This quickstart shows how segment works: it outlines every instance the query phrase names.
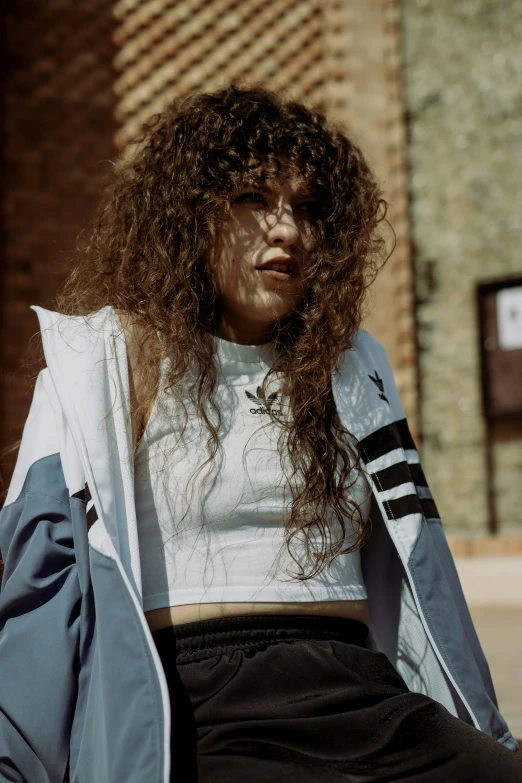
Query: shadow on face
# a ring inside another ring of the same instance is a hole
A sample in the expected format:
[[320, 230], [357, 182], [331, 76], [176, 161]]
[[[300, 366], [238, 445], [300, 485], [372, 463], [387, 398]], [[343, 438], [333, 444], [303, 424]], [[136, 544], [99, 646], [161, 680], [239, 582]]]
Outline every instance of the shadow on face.
[[304, 275], [311, 246], [310, 226], [313, 213], [313, 197], [306, 191], [304, 183], [289, 177], [281, 184], [273, 182], [262, 186], [247, 185], [232, 198], [230, 218], [219, 242], [220, 250], [214, 264], [220, 309], [220, 323], [217, 334], [224, 339], [245, 344], [259, 344], [267, 341], [274, 324], [280, 319], [294, 310], [301, 300], [304, 292]]

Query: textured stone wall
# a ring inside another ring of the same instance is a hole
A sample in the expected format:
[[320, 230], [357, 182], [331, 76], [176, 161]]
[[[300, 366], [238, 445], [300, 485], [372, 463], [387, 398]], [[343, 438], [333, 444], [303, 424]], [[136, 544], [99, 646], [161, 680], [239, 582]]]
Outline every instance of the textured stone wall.
[[[481, 414], [478, 335], [475, 305], [475, 281], [522, 272], [520, 247], [522, 158], [522, 2], [516, 0], [402, 0], [404, 89], [409, 117], [409, 160], [411, 173], [412, 221], [420, 356], [421, 428], [423, 435], [423, 462], [447, 528], [484, 531], [487, 524], [484, 447], [486, 426]], [[515, 419], [497, 425], [494, 432], [495, 482], [501, 532], [522, 528], [522, 424]]]

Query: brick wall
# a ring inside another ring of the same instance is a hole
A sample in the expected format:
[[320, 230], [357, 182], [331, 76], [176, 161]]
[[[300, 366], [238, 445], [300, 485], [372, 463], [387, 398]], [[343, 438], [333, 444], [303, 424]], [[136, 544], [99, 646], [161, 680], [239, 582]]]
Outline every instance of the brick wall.
[[[98, 185], [104, 170], [102, 161], [114, 155], [113, 136], [116, 130], [113, 114], [114, 103], [112, 62], [115, 52], [111, 37], [114, 24], [109, 5], [101, 0], [78, 1], [74, 0], [27, 0], [4, 5], [2, 17], [4, 54], [3, 92], [4, 98], [4, 120], [2, 144], [2, 233], [0, 237], [2, 339], [0, 343], [0, 447], [4, 447], [19, 438], [29, 405], [34, 366], [24, 366], [30, 337], [37, 331], [37, 319], [28, 309], [30, 304], [49, 305], [66, 271], [75, 240], [98, 198]], [[2, 472], [4, 488], [10, 477], [14, 454], [3, 458]]]
[[[411, 169], [412, 219], [417, 285], [417, 312], [419, 327], [423, 461], [446, 527], [462, 534], [487, 531], [486, 483], [484, 450], [485, 424], [481, 413], [478, 334], [475, 304], [475, 281], [520, 273], [520, 183], [522, 179], [522, 83], [519, 77], [522, 67], [522, 17], [519, 1], [508, 0], [403, 0], [403, 30], [405, 93], [410, 122], [409, 160]], [[497, 509], [502, 533], [522, 532], [522, 424], [519, 418], [497, 424], [494, 431]]]

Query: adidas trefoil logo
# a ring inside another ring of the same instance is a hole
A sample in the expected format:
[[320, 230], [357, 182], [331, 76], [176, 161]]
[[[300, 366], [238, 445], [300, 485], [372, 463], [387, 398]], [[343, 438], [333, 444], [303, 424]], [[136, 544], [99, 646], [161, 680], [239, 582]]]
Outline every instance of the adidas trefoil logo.
[[[258, 385], [256, 392], [257, 396], [255, 396], [247, 390], [244, 391], [247, 397], [256, 407], [252, 407], [248, 410], [251, 414], [258, 415], [267, 414], [269, 411], [264, 406], [261, 396], [261, 387]], [[275, 410], [274, 407], [277, 402], [278, 394], [279, 393], [275, 392], [267, 396], [267, 401], [268, 407], [274, 414], [279, 415], [281, 414], [281, 409]]]
[[384, 387], [383, 380], [379, 376], [377, 370], [375, 370], [375, 377], [369, 374], [368, 376], [375, 384], [380, 391], [379, 398], [385, 401], [389, 404], [389, 400], [387, 398], [384, 393]]

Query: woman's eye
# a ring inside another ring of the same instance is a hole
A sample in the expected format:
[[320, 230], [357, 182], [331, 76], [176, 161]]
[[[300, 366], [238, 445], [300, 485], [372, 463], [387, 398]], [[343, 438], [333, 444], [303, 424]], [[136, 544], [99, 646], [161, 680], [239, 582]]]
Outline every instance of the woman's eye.
[[294, 211], [304, 213], [310, 215], [315, 214], [316, 206], [315, 202], [303, 202], [296, 205]]
[[261, 204], [267, 207], [268, 203], [264, 195], [258, 192], [248, 192], [240, 195], [235, 199], [235, 203], [246, 203], [251, 202]]

